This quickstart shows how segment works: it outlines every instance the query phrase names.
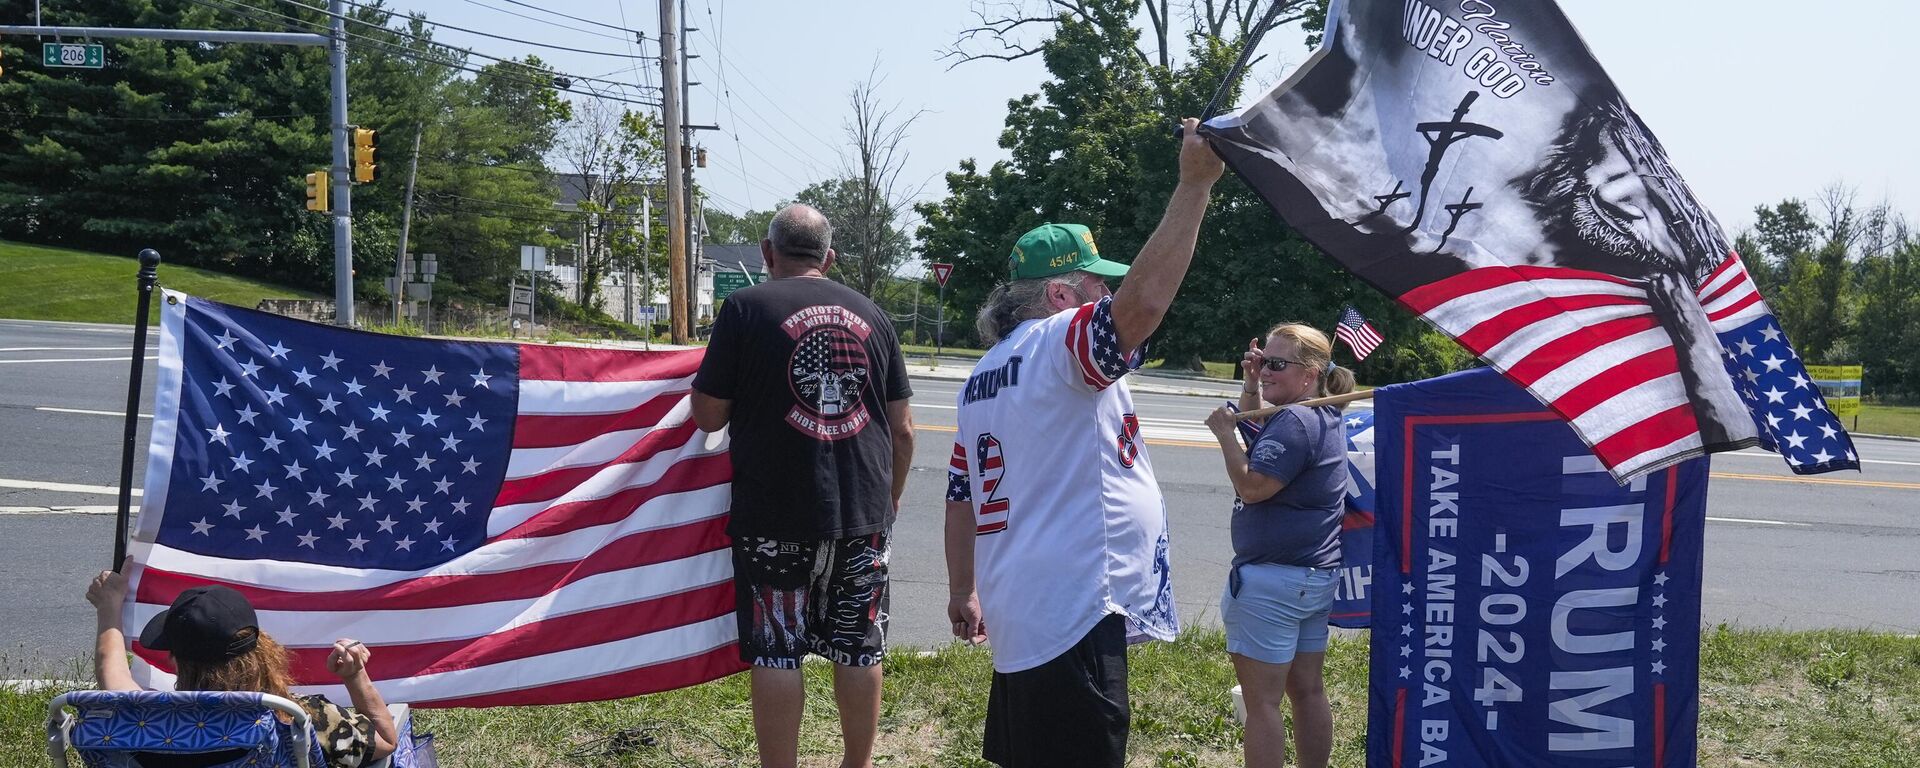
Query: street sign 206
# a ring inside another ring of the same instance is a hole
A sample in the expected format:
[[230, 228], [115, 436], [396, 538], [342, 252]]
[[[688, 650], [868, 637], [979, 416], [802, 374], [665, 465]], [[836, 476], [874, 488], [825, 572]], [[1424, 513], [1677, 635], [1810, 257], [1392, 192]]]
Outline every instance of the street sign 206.
[[97, 44], [43, 43], [43, 65], [50, 67], [87, 68], [98, 69], [104, 68], [104, 56], [103, 45]]

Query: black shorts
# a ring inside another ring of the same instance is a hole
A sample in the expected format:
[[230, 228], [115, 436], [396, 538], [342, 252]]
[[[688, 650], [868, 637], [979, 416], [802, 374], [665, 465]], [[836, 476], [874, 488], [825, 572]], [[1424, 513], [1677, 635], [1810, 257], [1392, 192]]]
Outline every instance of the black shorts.
[[1085, 766], [1093, 768], [1124, 767], [1130, 718], [1126, 626], [1121, 614], [1106, 615], [1081, 641], [1059, 656], [1033, 669], [993, 675], [984, 736], [983, 758], [1006, 768], [1027, 768], [1031, 766]]
[[887, 621], [888, 543], [884, 533], [827, 541], [793, 542], [755, 537], [734, 537], [732, 555], [741, 660], [758, 667], [797, 669], [808, 651], [841, 665], [861, 667], [878, 665], [884, 657]]

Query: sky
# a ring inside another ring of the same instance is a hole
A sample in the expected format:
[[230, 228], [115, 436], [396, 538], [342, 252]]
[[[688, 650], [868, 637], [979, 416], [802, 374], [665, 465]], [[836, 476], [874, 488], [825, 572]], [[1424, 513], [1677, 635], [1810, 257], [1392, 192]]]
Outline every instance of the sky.
[[[1920, 95], [1911, 31], [1920, 28], [1920, 3], [1903, 0], [1833, 0], [1818, 4], [1785, 0], [1561, 0], [1562, 7], [1635, 109], [1656, 134], [1696, 193], [1732, 234], [1752, 225], [1754, 207], [1792, 197], [1811, 198], [1836, 182], [1854, 187], [1863, 203], [1889, 200], [1896, 210], [1920, 218]], [[709, 166], [697, 172], [715, 207], [734, 212], [773, 207], [809, 184], [844, 170], [849, 90], [872, 74], [882, 102], [919, 116], [909, 129], [904, 177], [924, 201], [944, 195], [942, 175], [972, 157], [984, 166], [1006, 155], [997, 145], [1009, 99], [1037, 91], [1046, 74], [1037, 57], [1012, 62], [978, 61], [957, 65], [940, 57], [963, 29], [978, 25], [975, 0], [870, 1], [685, 0], [694, 82], [685, 111], [688, 122], [721, 127], [700, 133], [696, 142], [708, 150]], [[620, 53], [655, 53], [659, 6], [650, 0], [589, 0], [543, 5], [577, 17], [644, 32], [650, 40], [638, 49], [625, 45], [622, 33], [497, 0], [391, 0], [390, 8], [424, 12], [430, 20], [541, 43]], [[544, 49], [442, 28], [435, 39], [505, 58], [535, 53], [565, 73], [658, 84], [657, 63]], [[1262, 84], [1275, 83], [1310, 53], [1297, 29], [1282, 28], [1260, 46], [1267, 59], [1253, 77]], [[574, 28], [569, 29], [510, 15], [504, 10]]]

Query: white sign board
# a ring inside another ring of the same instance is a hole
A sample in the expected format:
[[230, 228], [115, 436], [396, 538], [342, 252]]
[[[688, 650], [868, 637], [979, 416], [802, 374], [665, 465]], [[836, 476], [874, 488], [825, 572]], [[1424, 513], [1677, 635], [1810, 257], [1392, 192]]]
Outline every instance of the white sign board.
[[547, 266], [547, 249], [542, 246], [522, 245], [521, 250], [521, 270], [526, 271], [544, 271]]

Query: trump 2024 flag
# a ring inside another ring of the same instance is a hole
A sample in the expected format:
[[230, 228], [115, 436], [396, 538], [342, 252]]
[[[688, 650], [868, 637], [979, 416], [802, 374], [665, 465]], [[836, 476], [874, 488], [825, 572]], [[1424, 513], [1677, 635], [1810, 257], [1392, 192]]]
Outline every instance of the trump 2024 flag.
[[[167, 292], [163, 308], [156, 401], [143, 501], [134, 530], [133, 596], [123, 624], [135, 633], [184, 588], [219, 583], [243, 592], [258, 612], [262, 630], [293, 651], [296, 688], [346, 700], [324, 661], [335, 638], [354, 637], [373, 650], [368, 672], [387, 700], [442, 707], [548, 704], [624, 697], [691, 685], [739, 671], [726, 523], [731, 472], [723, 439], [696, 430], [686, 401], [701, 352], [636, 352], [403, 338], [321, 326]], [[149, 687], [171, 687], [170, 658], [135, 644], [136, 672]]]
[[1780, 452], [1797, 473], [1859, 468], [1853, 446], [1787, 342], [1728, 240], [1552, 1], [1544, 0], [1334, 0], [1324, 43], [1307, 64], [1263, 98], [1202, 128], [1222, 157], [1275, 211], [1333, 259], [1452, 337], [1565, 418], [1617, 479], [1640, 475], [1709, 452], [1759, 445]]

